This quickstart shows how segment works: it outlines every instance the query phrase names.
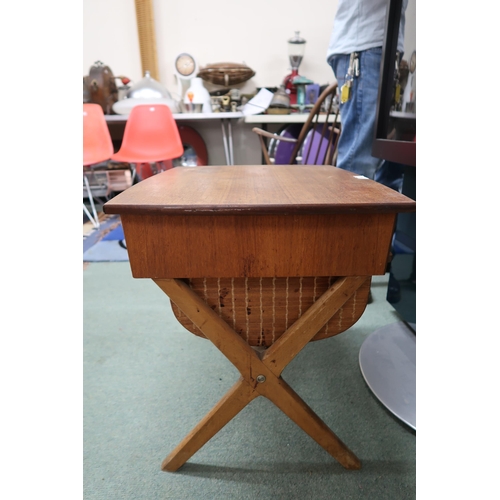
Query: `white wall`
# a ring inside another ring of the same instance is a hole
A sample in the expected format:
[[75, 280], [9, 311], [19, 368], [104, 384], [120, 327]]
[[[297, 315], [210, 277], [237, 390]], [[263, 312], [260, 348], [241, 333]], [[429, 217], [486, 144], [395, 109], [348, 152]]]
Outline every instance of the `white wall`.
[[[196, 58], [200, 67], [209, 64], [224, 62], [246, 63], [257, 73], [252, 79], [239, 87], [245, 92], [253, 92], [257, 86], [278, 86], [290, 71], [287, 50], [287, 41], [298, 30], [307, 43], [305, 55], [299, 73], [321, 84], [334, 82], [333, 72], [326, 62], [326, 52], [338, 0], [310, 0], [303, 2], [284, 0], [254, 0], [250, 2], [211, 0], [193, 0], [187, 1], [153, 0], [160, 82], [173, 94], [177, 92], [177, 84], [173, 67], [176, 56], [182, 52], [188, 52]], [[134, 0], [83, 0], [84, 27], [83, 34], [83, 75], [87, 75], [90, 68], [95, 61], [100, 60], [111, 68], [115, 76], [125, 75], [135, 82], [143, 77], [140, 59]]]
[[[333, 73], [326, 61], [326, 53], [338, 0], [254, 0], [250, 2], [211, 0], [191, 0], [185, 1], [153, 0], [155, 18], [158, 61], [161, 83], [177, 98], [177, 84], [173, 67], [176, 56], [182, 52], [188, 52], [196, 58], [199, 66], [222, 62], [246, 63], [257, 73], [252, 79], [238, 86], [243, 92], [252, 93], [257, 87], [281, 85], [283, 78], [290, 73], [287, 42], [297, 30], [307, 42], [305, 56], [298, 72], [320, 84], [326, 84], [334, 81]], [[90, 68], [98, 59], [109, 66], [115, 76], [124, 75], [134, 82], [143, 78], [142, 74], [134, 0], [83, 0], [83, 75], [87, 75]], [[250, 125], [234, 125], [233, 130], [235, 164], [252, 164], [261, 162], [260, 146], [256, 135], [252, 133]], [[202, 135], [209, 149], [209, 165], [225, 164], [220, 125], [216, 122], [202, 124], [194, 122], [190, 124]], [[410, 0], [407, 12], [407, 26], [415, 23], [415, 0]], [[217, 88], [204, 83], [209, 90]]]

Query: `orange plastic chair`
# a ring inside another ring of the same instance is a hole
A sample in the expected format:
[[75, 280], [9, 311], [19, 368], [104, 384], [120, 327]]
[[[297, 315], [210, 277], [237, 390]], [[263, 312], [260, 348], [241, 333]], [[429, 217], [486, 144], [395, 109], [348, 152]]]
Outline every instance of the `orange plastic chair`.
[[94, 198], [85, 171], [85, 167], [91, 167], [94, 165], [110, 159], [114, 151], [112, 141], [103, 111], [100, 105], [92, 103], [83, 103], [83, 160], [84, 174], [83, 176], [88, 196], [93, 213], [93, 218], [90, 214], [84, 202], [83, 209], [89, 219], [96, 228], [100, 227], [94, 202]]
[[[161, 165], [160, 170], [165, 170], [172, 167], [170, 160], [180, 157], [184, 151], [178, 128], [171, 111], [167, 105], [155, 105], [145, 104], [133, 106], [127, 121], [120, 150], [111, 157], [112, 161], [127, 162], [132, 165], [132, 177], [134, 181], [137, 169], [135, 165], [139, 165], [142, 174], [141, 179], [154, 174], [153, 169], [158, 172], [157, 163]], [[154, 167], [145, 175], [144, 170], [145, 165]]]

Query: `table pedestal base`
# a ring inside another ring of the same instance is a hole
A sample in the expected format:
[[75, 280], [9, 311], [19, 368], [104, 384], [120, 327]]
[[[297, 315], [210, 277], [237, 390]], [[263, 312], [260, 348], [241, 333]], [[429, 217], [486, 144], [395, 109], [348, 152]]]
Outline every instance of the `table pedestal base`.
[[398, 322], [381, 328], [370, 334], [362, 344], [359, 355], [359, 363], [362, 374], [367, 384], [374, 394], [385, 407], [398, 418], [416, 431], [416, 336], [414, 331], [403, 322]]

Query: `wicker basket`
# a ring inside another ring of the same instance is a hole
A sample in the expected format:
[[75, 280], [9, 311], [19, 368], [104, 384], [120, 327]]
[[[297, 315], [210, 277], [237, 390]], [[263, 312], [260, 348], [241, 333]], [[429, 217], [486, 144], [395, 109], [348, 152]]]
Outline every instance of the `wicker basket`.
[[206, 66], [200, 70], [197, 76], [210, 83], [220, 85], [229, 86], [245, 82], [254, 76], [255, 72], [250, 68], [248, 66], [236, 63], [219, 63]]
[[[204, 278], [187, 280], [192, 289], [251, 346], [269, 347], [336, 281], [335, 277], [292, 277], [288, 278]], [[347, 330], [360, 318], [366, 306], [370, 289], [371, 278], [367, 277], [366, 281], [344, 305], [316, 335], [313, 340], [324, 339]], [[189, 320], [175, 304], [171, 303], [174, 314], [179, 322], [193, 334], [204, 337], [203, 333]]]

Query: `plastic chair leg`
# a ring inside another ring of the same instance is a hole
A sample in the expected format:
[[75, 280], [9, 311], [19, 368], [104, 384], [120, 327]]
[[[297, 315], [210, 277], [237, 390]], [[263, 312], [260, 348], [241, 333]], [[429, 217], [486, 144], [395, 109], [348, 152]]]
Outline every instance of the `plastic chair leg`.
[[99, 223], [98, 219], [94, 219], [91, 215], [86, 206], [84, 202], [83, 204], [83, 210], [96, 229], [99, 228]]
[[99, 228], [100, 226], [93, 198], [88, 180], [86, 176], [84, 176], [84, 179], [87, 191], [93, 214], [93, 217], [91, 217], [89, 212], [85, 205], [86, 204], [83, 204], [84, 208], [84, 210], [91, 221], [93, 223], [94, 227]]

